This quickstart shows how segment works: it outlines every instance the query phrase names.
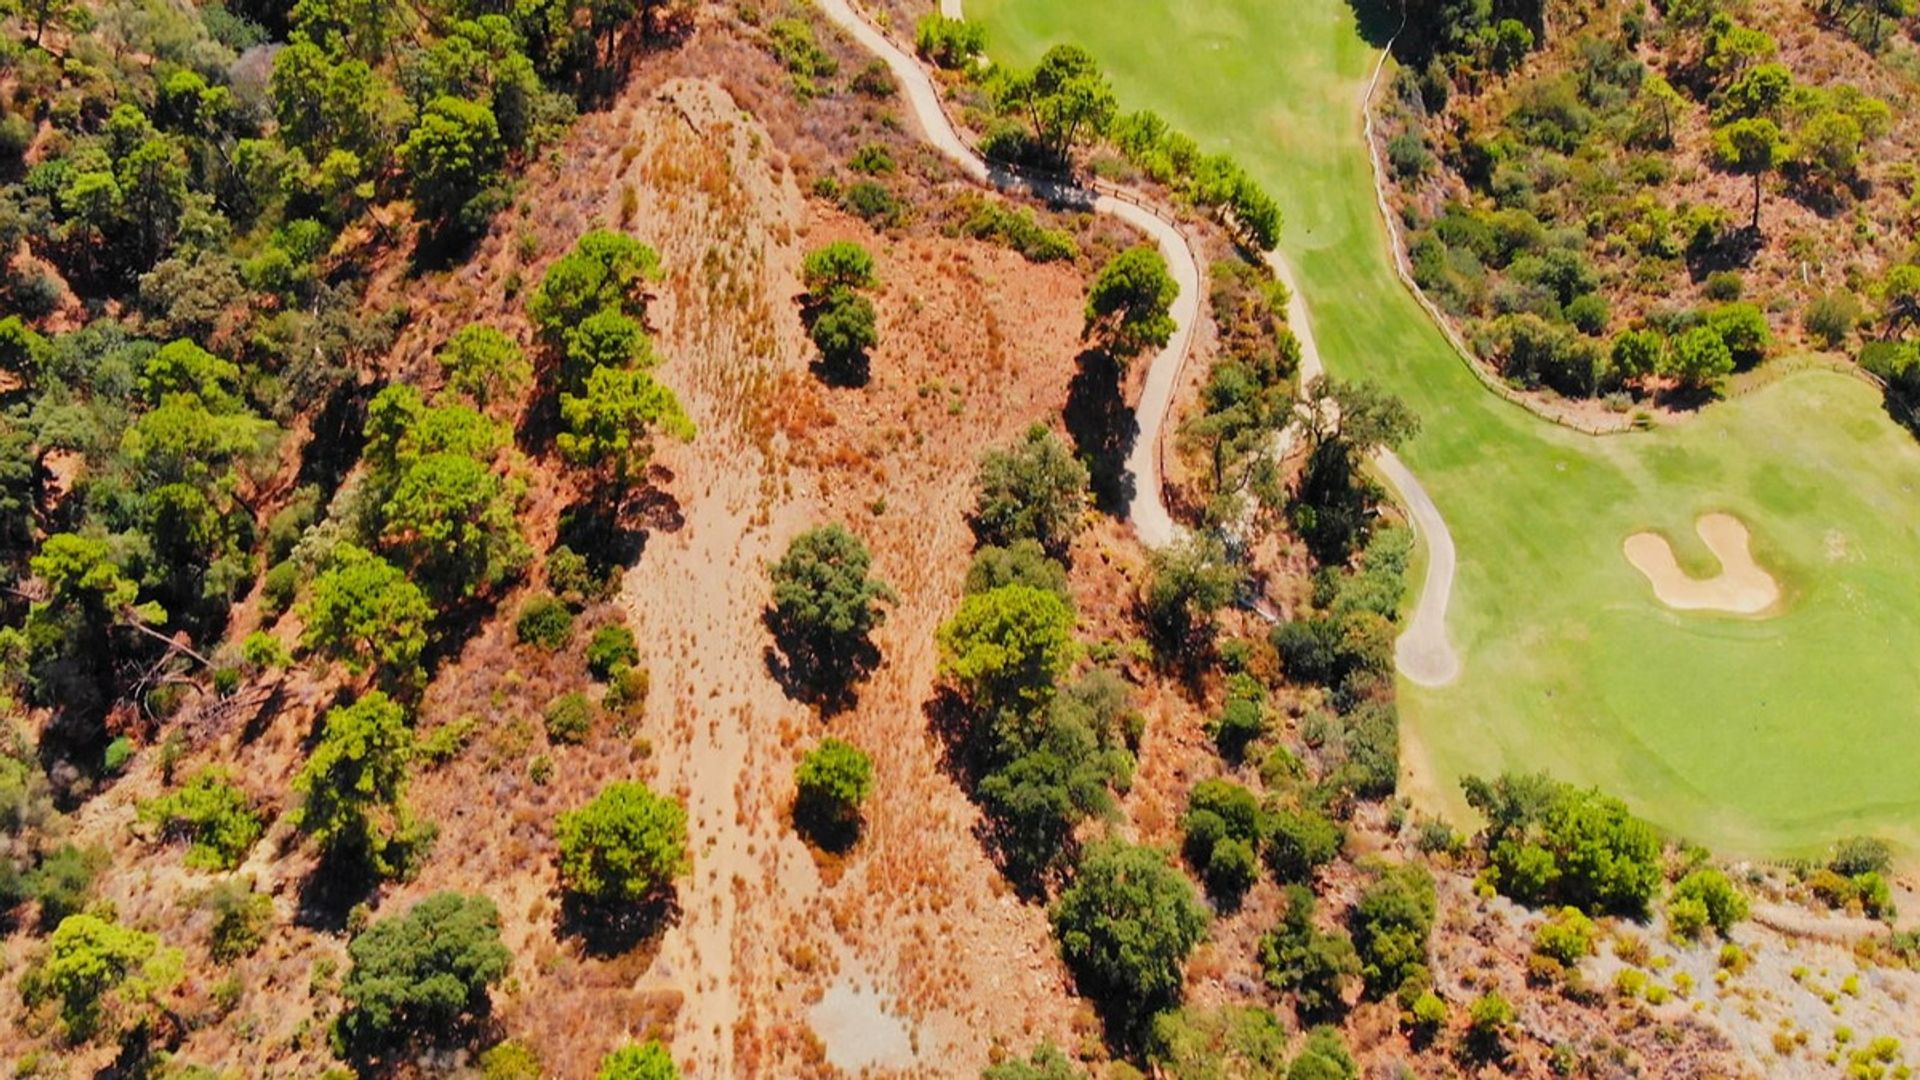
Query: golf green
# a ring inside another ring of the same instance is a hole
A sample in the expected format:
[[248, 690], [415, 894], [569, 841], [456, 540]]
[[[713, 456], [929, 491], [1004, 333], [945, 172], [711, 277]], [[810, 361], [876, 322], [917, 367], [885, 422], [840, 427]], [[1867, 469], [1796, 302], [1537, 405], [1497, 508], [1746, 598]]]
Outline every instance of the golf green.
[[[1089, 0], [968, 0], [968, 14], [987, 23], [996, 57], [1027, 64], [1056, 42], [1083, 44], [1107, 66], [1125, 108], [1153, 108], [1208, 148], [1232, 151], [1278, 198], [1287, 214], [1282, 246], [1297, 270], [1326, 363], [1337, 377], [1373, 379], [1407, 399], [1425, 426], [1402, 454], [1447, 516], [1460, 556], [1448, 627], [1465, 665], [1456, 683], [1432, 690], [1403, 684], [1405, 742], [1415, 795], [1430, 806], [1460, 810], [1457, 779], [1466, 773], [1539, 769], [1616, 793], [1666, 828], [1734, 855], [1810, 854], [1838, 835], [1868, 831], [1920, 850], [1920, 446], [1885, 416], [1875, 390], [1842, 374], [1805, 370], [1658, 432], [1590, 438], [1546, 423], [1483, 389], [1394, 276], [1361, 133], [1363, 92], [1377, 53], [1342, 0], [1153, 0], [1117, 9]], [[1627, 535], [1649, 527], [1671, 537], [1682, 565], [1708, 573], [1715, 564], [1692, 527], [1702, 512], [1733, 512], [1750, 526], [1755, 554], [1786, 592], [1779, 614], [1760, 620], [1666, 610], [1621, 551]]]

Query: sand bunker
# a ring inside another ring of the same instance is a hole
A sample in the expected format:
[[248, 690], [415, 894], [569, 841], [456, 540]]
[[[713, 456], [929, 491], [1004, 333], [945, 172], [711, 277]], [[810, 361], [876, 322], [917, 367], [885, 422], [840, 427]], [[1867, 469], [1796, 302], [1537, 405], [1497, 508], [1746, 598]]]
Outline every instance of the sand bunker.
[[1628, 537], [1623, 546], [1628, 561], [1649, 579], [1659, 600], [1675, 610], [1705, 610], [1751, 615], [1763, 612], [1777, 603], [1781, 594], [1777, 582], [1752, 559], [1748, 530], [1740, 520], [1723, 512], [1700, 516], [1695, 529], [1722, 567], [1721, 574], [1705, 579], [1692, 578], [1679, 566], [1668, 540], [1653, 532], [1639, 532]]

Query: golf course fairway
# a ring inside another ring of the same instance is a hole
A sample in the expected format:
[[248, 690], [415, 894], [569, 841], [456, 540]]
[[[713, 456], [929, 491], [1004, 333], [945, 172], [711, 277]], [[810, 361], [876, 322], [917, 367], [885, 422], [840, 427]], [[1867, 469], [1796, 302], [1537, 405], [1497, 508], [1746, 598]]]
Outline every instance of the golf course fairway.
[[[1393, 273], [1361, 133], [1363, 92], [1377, 54], [1343, 0], [1140, 0], [1121, 9], [1091, 0], [967, 0], [967, 15], [986, 23], [996, 59], [1028, 65], [1053, 43], [1085, 45], [1110, 72], [1123, 109], [1152, 108], [1211, 150], [1229, 150], [1277, 197], [1287, 215], [1282, 244], [1300, 280], [1325, 360], [1335, 377], [1377, 380], [1419, 412], [1424, 430], [1401, 454], [1445, 514], [1460, 554], [1448, 625], [1465, 667], [1455, 683], [1434, 689], [1402, 683], [1403, 741], [1411, 793], [1425, 806], [1458, 811], [1461, 774], [1535, 769], [1611, 791], [1666, 829], [1736, 856], [1812, 854], [1838, 835], [1870, 832], [1920, 851], [1920, 446], [1885, 416], [1876, 390], [1843, 374], [1805, 370], [1661, 431], [1593, 438], [1551, 425], [1481, 387]], [[1703, 579], [1719, 571], [1694, 522], [1719, 511], [1747, 524], [1756, 561], [1779, 582], [1783, 597], [1773, 613], [1754, 618], [1668, 610], [1621, 551], [1626, 537], [1648, 529], [1667, 537], [1682, 568]]]

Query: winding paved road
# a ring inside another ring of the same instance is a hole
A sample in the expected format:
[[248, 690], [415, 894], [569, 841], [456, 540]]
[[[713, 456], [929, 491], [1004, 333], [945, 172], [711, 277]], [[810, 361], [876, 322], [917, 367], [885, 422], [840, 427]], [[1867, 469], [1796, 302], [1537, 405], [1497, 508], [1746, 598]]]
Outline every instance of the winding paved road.
[[[822, 13], [887, 65], [897, 79], [927, 140], [975, 181], [1003, 188], [1026, 188], [1054, 201], [1077, 202], [1125, 221], [1154, 239], [1180, 290], [1171, 312], [1177, 328], [1167, 345], [1152, 361], [1136, 412], [1138, 432], [1126, 465], [1136, 481], [1127, 515], [1144, 544], [1157, 548], [1173, 541], [1182, 533], [1164, 503], [1161, 464], [1162, 432], [1198, 313], [1201, 275], [1198, 255], [1174, 226], [1141, 205], [1063, 185], [1041, 185], [988, 165], [958, 133], [943, 109], [937, 87], [921, 65], [865, 20], [846, 0], [815, 0]], [[1410, 681], [1426, 686], [1442, 685], [1456, 678], [1461, 664], [1446, 635], [1445, 620], [1456, 563], [1453, 540], [1434, 502], [1393, 452], [1383, 449], [1375, 458], [1381, 474], [1397, 492], [1417, 531], [1426, 539], [1429, 555], [1428, 572], [1408, 625], [1396, 644], [1396, 665]], [[1303, 295], [1285, 259], [1278, 251], [1268, 254], [1269, 266], [1290, 291], [1289, 321], [1301, 343], [1303, 384], [1324, 372]], [[962, 0], [940, 0], [943, 15], [962, 18]]]

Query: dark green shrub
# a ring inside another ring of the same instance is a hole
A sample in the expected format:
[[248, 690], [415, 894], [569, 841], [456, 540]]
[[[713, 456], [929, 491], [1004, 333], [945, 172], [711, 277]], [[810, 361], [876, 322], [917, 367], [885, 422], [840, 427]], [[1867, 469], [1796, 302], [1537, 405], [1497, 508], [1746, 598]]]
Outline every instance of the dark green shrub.
[[556, 743], [577, 744], [583, 742], [591, 731], [596, 711], [594, 704], [583, 694], [578, 692], [569, 692], [556, 697], [547, 707], [544, 714], [545, 726], [549, 739]]
[[1723, 303], [1739, 300], [1744, 292], [1744, 281], [1737, 271], [1723, 270], [1709, 274], [1703, 286], [1703, 292], [1708, 299]]
[[1827, 348], [1838, 348], [1850, 337], [1865, 313], [1863, 306], [1853, 293], [1842, 289], [1817, 296], [1809, 303], [1803, 314], [1803, 324], [1807, 332]]
[[857, 172], [872, 176], [887, 175], [896, 171], [896, 165], [891, 155], [882, 144], [868, 143], [858, 148], [848, 161], [848, 167]]
[[516, 635], [520, 643], [533, 645], [550, 651], [560, 649], [566, 645], [572, 634], [573, 614], [566, 604], [553, 595], [542, 593], [529, 598], [521, 607], [515, 622]]
[[213, 886], [202, 896], [201, 905], [213, 918], [210, 934], [210, 953], [217, 962], [226, 963], [253, 953], [261, 946], [271, 925], [273, 912], [271, 898], [255, 891], [251, 879], [229, 879]]
[[261, 591], [261, 607], [263, 618], [274, 620], [290, 608], [298, 594], [300, 583], [300, 571], [298, 566], [290, 561], [283, 561], [271, 567], [263, 577]]
[[362, 1052], [405, 1042], [414, 1037], [436, 1037], [451, 1031], [486, 1002], [486, 990], [506, 976], [512, 958], [500, 939], [500, 917], [493, 903], [484, 896], [442, 892], [424, 899], [402, 915], [391, 916], [373, 924], [347, 946], [353, 965], [340, 990], [348, 1006], [335, 1024], [336, 1041], [341, 1049]]
[[1587, 293], [1576, 297], [1564, 307], [1564, 314], [1568, 321], [1577, 329], [1590, 336], [1598, 336], [1605, 331], [1610, 319], [1610, 306], [1605, 298], [1597, 293]]
[[1331, 861], [1338, 855], [1344, 841], [1339, 825], [1313, 809], [1281, 807], [1269, 814], [1265, 855], [1269, 866], [1281, 882], [1302, 882], [1308, 880], [1317, 868]]
[[594, 676], [603, 680], [609, 678], [616, 669], [638, 664], [639, 654], [632, 631], [622, 624], [608, 624], [596, 629], [586, 649], [586, 658], [589, 669]]
[[880, 230], [901, 224], [905, 218], [905, 206], [893, 192], [884, 185], [872, 180], [860, 180], [846, 186], [841, 195], [842, 207]]

